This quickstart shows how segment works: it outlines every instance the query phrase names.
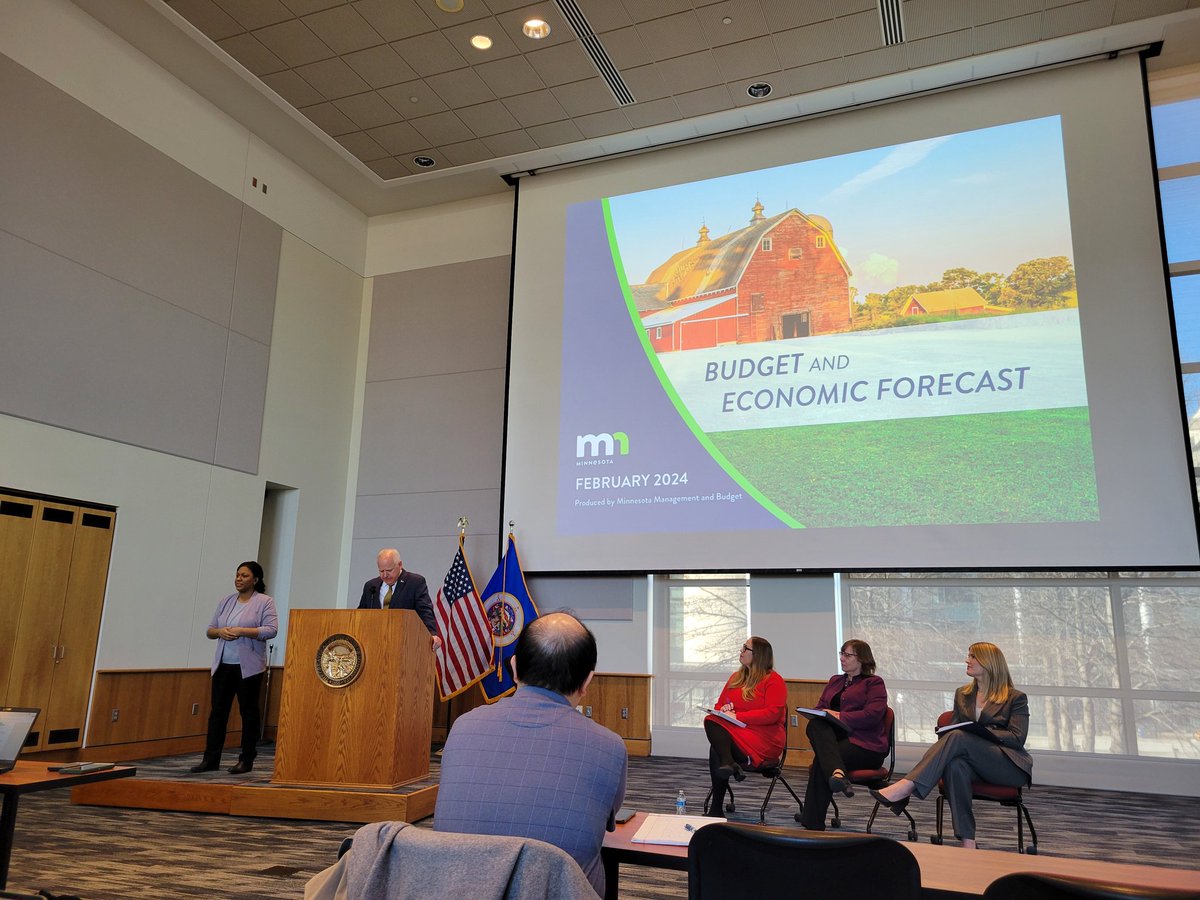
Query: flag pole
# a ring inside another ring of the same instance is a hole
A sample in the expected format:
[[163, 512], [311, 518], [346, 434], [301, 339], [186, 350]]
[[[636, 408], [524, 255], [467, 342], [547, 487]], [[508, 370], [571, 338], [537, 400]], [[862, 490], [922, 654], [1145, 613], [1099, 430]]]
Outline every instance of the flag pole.
[[[507, 550], [511, 543], [512, 535], [515, 522], [510, 519], [508, 523], [509, 529], [509, 540], [506, 544], [504, 554], [502, 558], [501, 587], [501, 592], [507, 596], [507, 573], [508, 567], [507, 554]], [[503, 654], [501, 646], [496, 646], [495, 650], [496, 656], [496, 666], [495, 675], [498, 680], [503, 681]]]

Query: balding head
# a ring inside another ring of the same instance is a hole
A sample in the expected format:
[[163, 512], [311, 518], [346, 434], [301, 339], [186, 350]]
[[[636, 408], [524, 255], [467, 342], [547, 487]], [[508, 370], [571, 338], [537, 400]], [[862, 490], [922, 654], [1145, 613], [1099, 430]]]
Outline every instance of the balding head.
[[576, 617], [567, 613], [558, 612], [541, 616], [525, 627], [516, 644], [515, 655], [517, 676], [521, 683], [554, 691], [568, 697], [584, 690], [597, 663], [597, 646], [594, 636]]

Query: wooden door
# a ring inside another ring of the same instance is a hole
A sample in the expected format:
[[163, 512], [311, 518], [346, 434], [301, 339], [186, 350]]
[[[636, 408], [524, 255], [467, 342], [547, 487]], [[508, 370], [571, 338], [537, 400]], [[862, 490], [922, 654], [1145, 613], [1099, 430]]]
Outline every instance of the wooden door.
[[46, 736], [44, 743], [47, 750], [82, 746], [87, 704], [90, 691], [116, 515], [106, 511], [79, 509], [59, 639], [59, 653], [54, 669], [49, 703], [45, 713]]
[[10, 675], [16, 647], [15, 637], [19, 620], [26, 568], [33, 539], [38, 501], [30, 499], [0, 494], [0, 573], [4, 573], [0, 580], [0, 633], [10, 637], [0, 640], [0, 705], [17, 705], [10, 693]]
[[35, 512], [36, 522], [23, 582], [23, 593], [15, 635], [15, 654], [11, 668], [8, 705], [38, 707], [44, 711], [38, 722], [36, 743], [27, 744], [28, 749], [45, 749], [47, 734], [45, 712], [49, 705], [51, 688], [60, 645], [59, 635], [66, 598], [78, 515], [78, 508], [55, 502], [38, 501]]

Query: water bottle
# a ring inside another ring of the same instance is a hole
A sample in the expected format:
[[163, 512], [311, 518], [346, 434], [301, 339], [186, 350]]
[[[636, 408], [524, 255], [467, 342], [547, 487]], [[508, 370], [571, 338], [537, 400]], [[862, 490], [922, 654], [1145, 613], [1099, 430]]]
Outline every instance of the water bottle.
[[675, 803], [675, 811], [676, 815], [686, 815], [686, 797], [684, 792], [681, 788], [678, 793]]

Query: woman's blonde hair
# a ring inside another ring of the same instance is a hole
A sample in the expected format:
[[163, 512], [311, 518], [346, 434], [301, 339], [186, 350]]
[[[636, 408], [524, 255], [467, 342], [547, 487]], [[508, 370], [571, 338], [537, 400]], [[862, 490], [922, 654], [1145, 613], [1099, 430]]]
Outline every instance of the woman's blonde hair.
[[984, 671], [982, 675], [971, 680], [964, 688], [964, 694], [970, 697], [978, 687], [985, 702], [1003, 703], [1008, 699], [1014, 688], [1009, 668], [1003, 653], [996, 645], [989, 642], [978, 642], [971, 645], [968, 651]]
[[760, 682], [773, 671], [773, 650], [771, 644], [765, 639], [753, 636], [748, 639], [752, 654], [752, 659], [749, 666], [742, 666], [730, 682], [730, 687], [741, 687], [743, 698], [748, 701], [752, 699]]

